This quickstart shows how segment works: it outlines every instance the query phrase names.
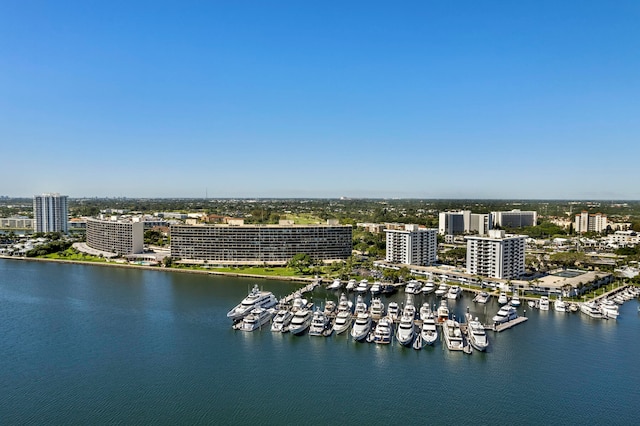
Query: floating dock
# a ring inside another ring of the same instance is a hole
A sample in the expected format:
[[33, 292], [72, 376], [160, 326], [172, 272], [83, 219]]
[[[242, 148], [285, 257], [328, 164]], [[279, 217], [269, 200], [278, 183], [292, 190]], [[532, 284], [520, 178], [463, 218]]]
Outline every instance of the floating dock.
[[492, 329], [496, 332], [501, 332], [521, 323], [528, 321], [528, 317], [518, 317], [510, 321], [500, 324], [494, 325], [493, 327], [489, 326], [485, 326], [485, 328]]

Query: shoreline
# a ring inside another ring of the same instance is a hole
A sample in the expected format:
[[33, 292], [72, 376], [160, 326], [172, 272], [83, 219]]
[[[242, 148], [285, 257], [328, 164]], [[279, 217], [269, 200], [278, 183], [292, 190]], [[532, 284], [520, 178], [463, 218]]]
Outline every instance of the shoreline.
[[308, 282], [313, 282], [315, 278], [283, 276], [268, 276], [230, 272], [185, 269], [151, 266], [135, 265], [111, 262], [97, 262], [73, 260], [55, 259], [28, 257], [22, 257], [6, 256], [0, 255], [0, 259], [19, 261], [38, 262], [47, 262], [67, 264], [72, 264], [111, 267], [115, 267], [154, 271], [198, 274], [224, 276], [240, 278], [263, 279], [282, 281], [307, 283]]

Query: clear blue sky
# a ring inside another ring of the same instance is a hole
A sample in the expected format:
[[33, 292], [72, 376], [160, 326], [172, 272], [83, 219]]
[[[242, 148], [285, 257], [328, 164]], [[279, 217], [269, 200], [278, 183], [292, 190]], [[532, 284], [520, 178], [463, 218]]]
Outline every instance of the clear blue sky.
[[344, 1], [77, 1], [1, 1], [0, 7], [0, 195], [27, 196], [44, 192], [59, 192], [73, 196], [190, 197], [220, 197], [366, 197], [640, 199], [640, 1], [425, 1], [408, 2]]

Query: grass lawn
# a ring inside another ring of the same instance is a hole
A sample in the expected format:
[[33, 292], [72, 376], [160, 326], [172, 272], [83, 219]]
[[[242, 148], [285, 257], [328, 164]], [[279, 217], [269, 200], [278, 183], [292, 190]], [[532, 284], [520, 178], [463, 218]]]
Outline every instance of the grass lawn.
[[62, 252], [47, 254], [49, 255], [39, 256], [39, 257], [51, 259], [69, 260], [76, 261], [104, 262], [106, 262], [106, 259], [77, 252], [71, 248]]
[[282, 219], [293, 220], [295, 224], [307, 225], [312, 224], [319, 224], [326, 223], [322, 219], [313, 215], [309, 214], [302, 214], [298, 215], [288, 214], [283, 217]]

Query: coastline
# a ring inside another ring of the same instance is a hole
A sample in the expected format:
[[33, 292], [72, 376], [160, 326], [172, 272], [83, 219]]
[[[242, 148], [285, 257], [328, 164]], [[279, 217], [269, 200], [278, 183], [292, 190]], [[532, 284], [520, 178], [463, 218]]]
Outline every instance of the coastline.
[[0, 259], [4, 259], [18, 261], [49, 262], [67, 264], [73, 264], [97, 266], [128, 268], [142, 270], [183, 273], [212, 275], [221, 276], [225, 276], [241, 278], [262, 279], [306, 283], [314, 281], [314, 278], [303, 277], [281, 276], [247, 274], [232, 272], [211, 271], [173, 268], [127, 264], [112, 262], [97, 262], [73, 260], [55, 259], [27, 257], [17, 257], [0, 255]]

